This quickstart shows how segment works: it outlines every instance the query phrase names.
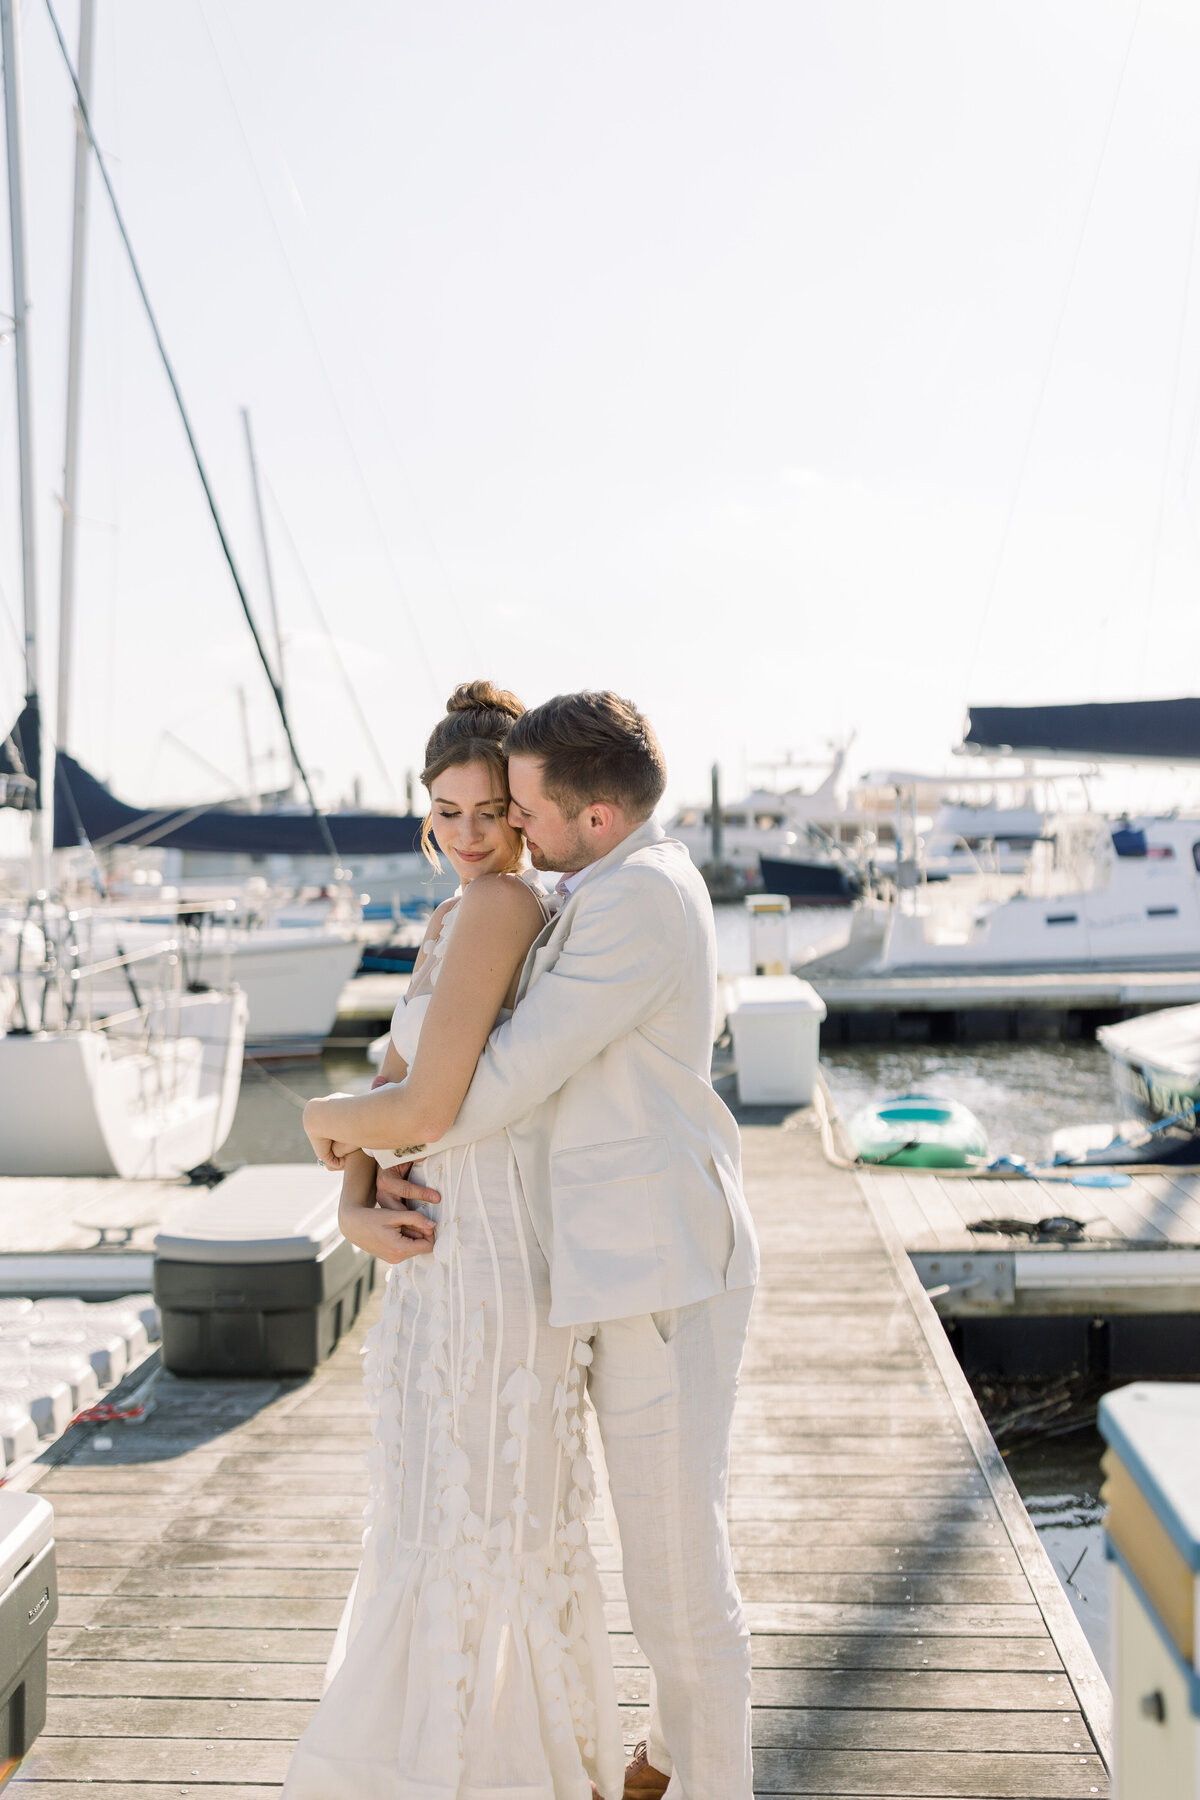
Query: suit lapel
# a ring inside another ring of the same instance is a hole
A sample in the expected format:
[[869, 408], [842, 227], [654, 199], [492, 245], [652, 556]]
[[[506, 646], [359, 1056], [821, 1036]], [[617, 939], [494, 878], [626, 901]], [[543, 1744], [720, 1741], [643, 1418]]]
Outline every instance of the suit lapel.
[[569, 929], [569, 919], [575, 898], [580, 891], [608, 870], [617, 866], [636, 850], [664, 838], [665, 834], [658, 822], [652, 818], [640, 826], [604, 857], [589, 866], [582, 881], [560, 909], [546, 924], [533, 942], [527, 955], [518, 985], [517, 1003], [524, 997], [533, 975], [535, 961], [539, 952], [549, 944], [561, 927], [564, 937]]

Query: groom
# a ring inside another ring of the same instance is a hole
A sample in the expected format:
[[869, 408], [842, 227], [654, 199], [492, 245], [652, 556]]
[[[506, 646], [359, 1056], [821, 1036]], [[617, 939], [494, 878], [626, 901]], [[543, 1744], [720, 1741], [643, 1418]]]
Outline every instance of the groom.
[[[535, 868], [560, 872], [561, 909], [535, 942], [523, 969], [515, 1013], [490, 1038], [458, 1117], [434, 1152], [508, 1131], [533, 1223], [550, 1265], [552, 1325], [593, 1329], [589, 1392], [597, 1412], [620, 1539], [631, 1622], [651, 1669], [651, 1732], [626, 1772], [625, 1800], [752, 1800], [749, 1640], [731, 1561], [726, 1521], [730, 1428], [757, 1265], [757, 1245], [741, 1185], [738, 1128], [709, 1082], [715, 1016], [716, 952], [711, 903], [689, 856], [650, 817], [665, 788], [665, 760], [651, 726], [632, 704], [606, 691], [557, 697], [517, 719], [507, 741], [512, 824], [524, 831]], [[387, 1206], [430, 1197], [397, 1167], [379, 1175], [378, 1198]]]

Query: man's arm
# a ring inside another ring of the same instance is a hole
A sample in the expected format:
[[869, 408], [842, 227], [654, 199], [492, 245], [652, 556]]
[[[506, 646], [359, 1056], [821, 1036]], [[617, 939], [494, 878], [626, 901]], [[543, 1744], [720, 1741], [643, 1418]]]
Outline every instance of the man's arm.
[[672, 882], [658, 871], [635, 865], [616, 869], [579, 894], [567, 941], [554, 966], [536, 981], [509, 1021], [492, 1032], [455, 1121], [431, 1149], [442, 1150], [483, 1139], [517, 1120], [556, 1091], [607, 1046], [634, 1030], [655, 1012], [680, 979], [684, 964], [686, 936], [682, 901]]

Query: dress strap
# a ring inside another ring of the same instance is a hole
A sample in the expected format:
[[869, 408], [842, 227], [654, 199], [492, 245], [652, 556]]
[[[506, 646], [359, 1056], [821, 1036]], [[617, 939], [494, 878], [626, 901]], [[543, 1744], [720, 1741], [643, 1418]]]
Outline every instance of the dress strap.
[[553, 918], [557, 909], [553, 897], [547, 894], [532, 867], [518, 871], [519, 877], [527, 886], [534, 897], [541, 912], [544, 924], [549, 923]]

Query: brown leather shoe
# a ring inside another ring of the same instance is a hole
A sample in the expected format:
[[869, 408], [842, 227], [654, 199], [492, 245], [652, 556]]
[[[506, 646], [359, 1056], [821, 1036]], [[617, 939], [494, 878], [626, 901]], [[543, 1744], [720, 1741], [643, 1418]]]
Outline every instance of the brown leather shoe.
[[670, 1776], [655, 1769], [648, 1761], [647, 1741], [643, 1740], [636, 1747], [633, 1758], [627, 1766], [625, 1774], [624, 1800], [660, 1800], [670, 1783]]

